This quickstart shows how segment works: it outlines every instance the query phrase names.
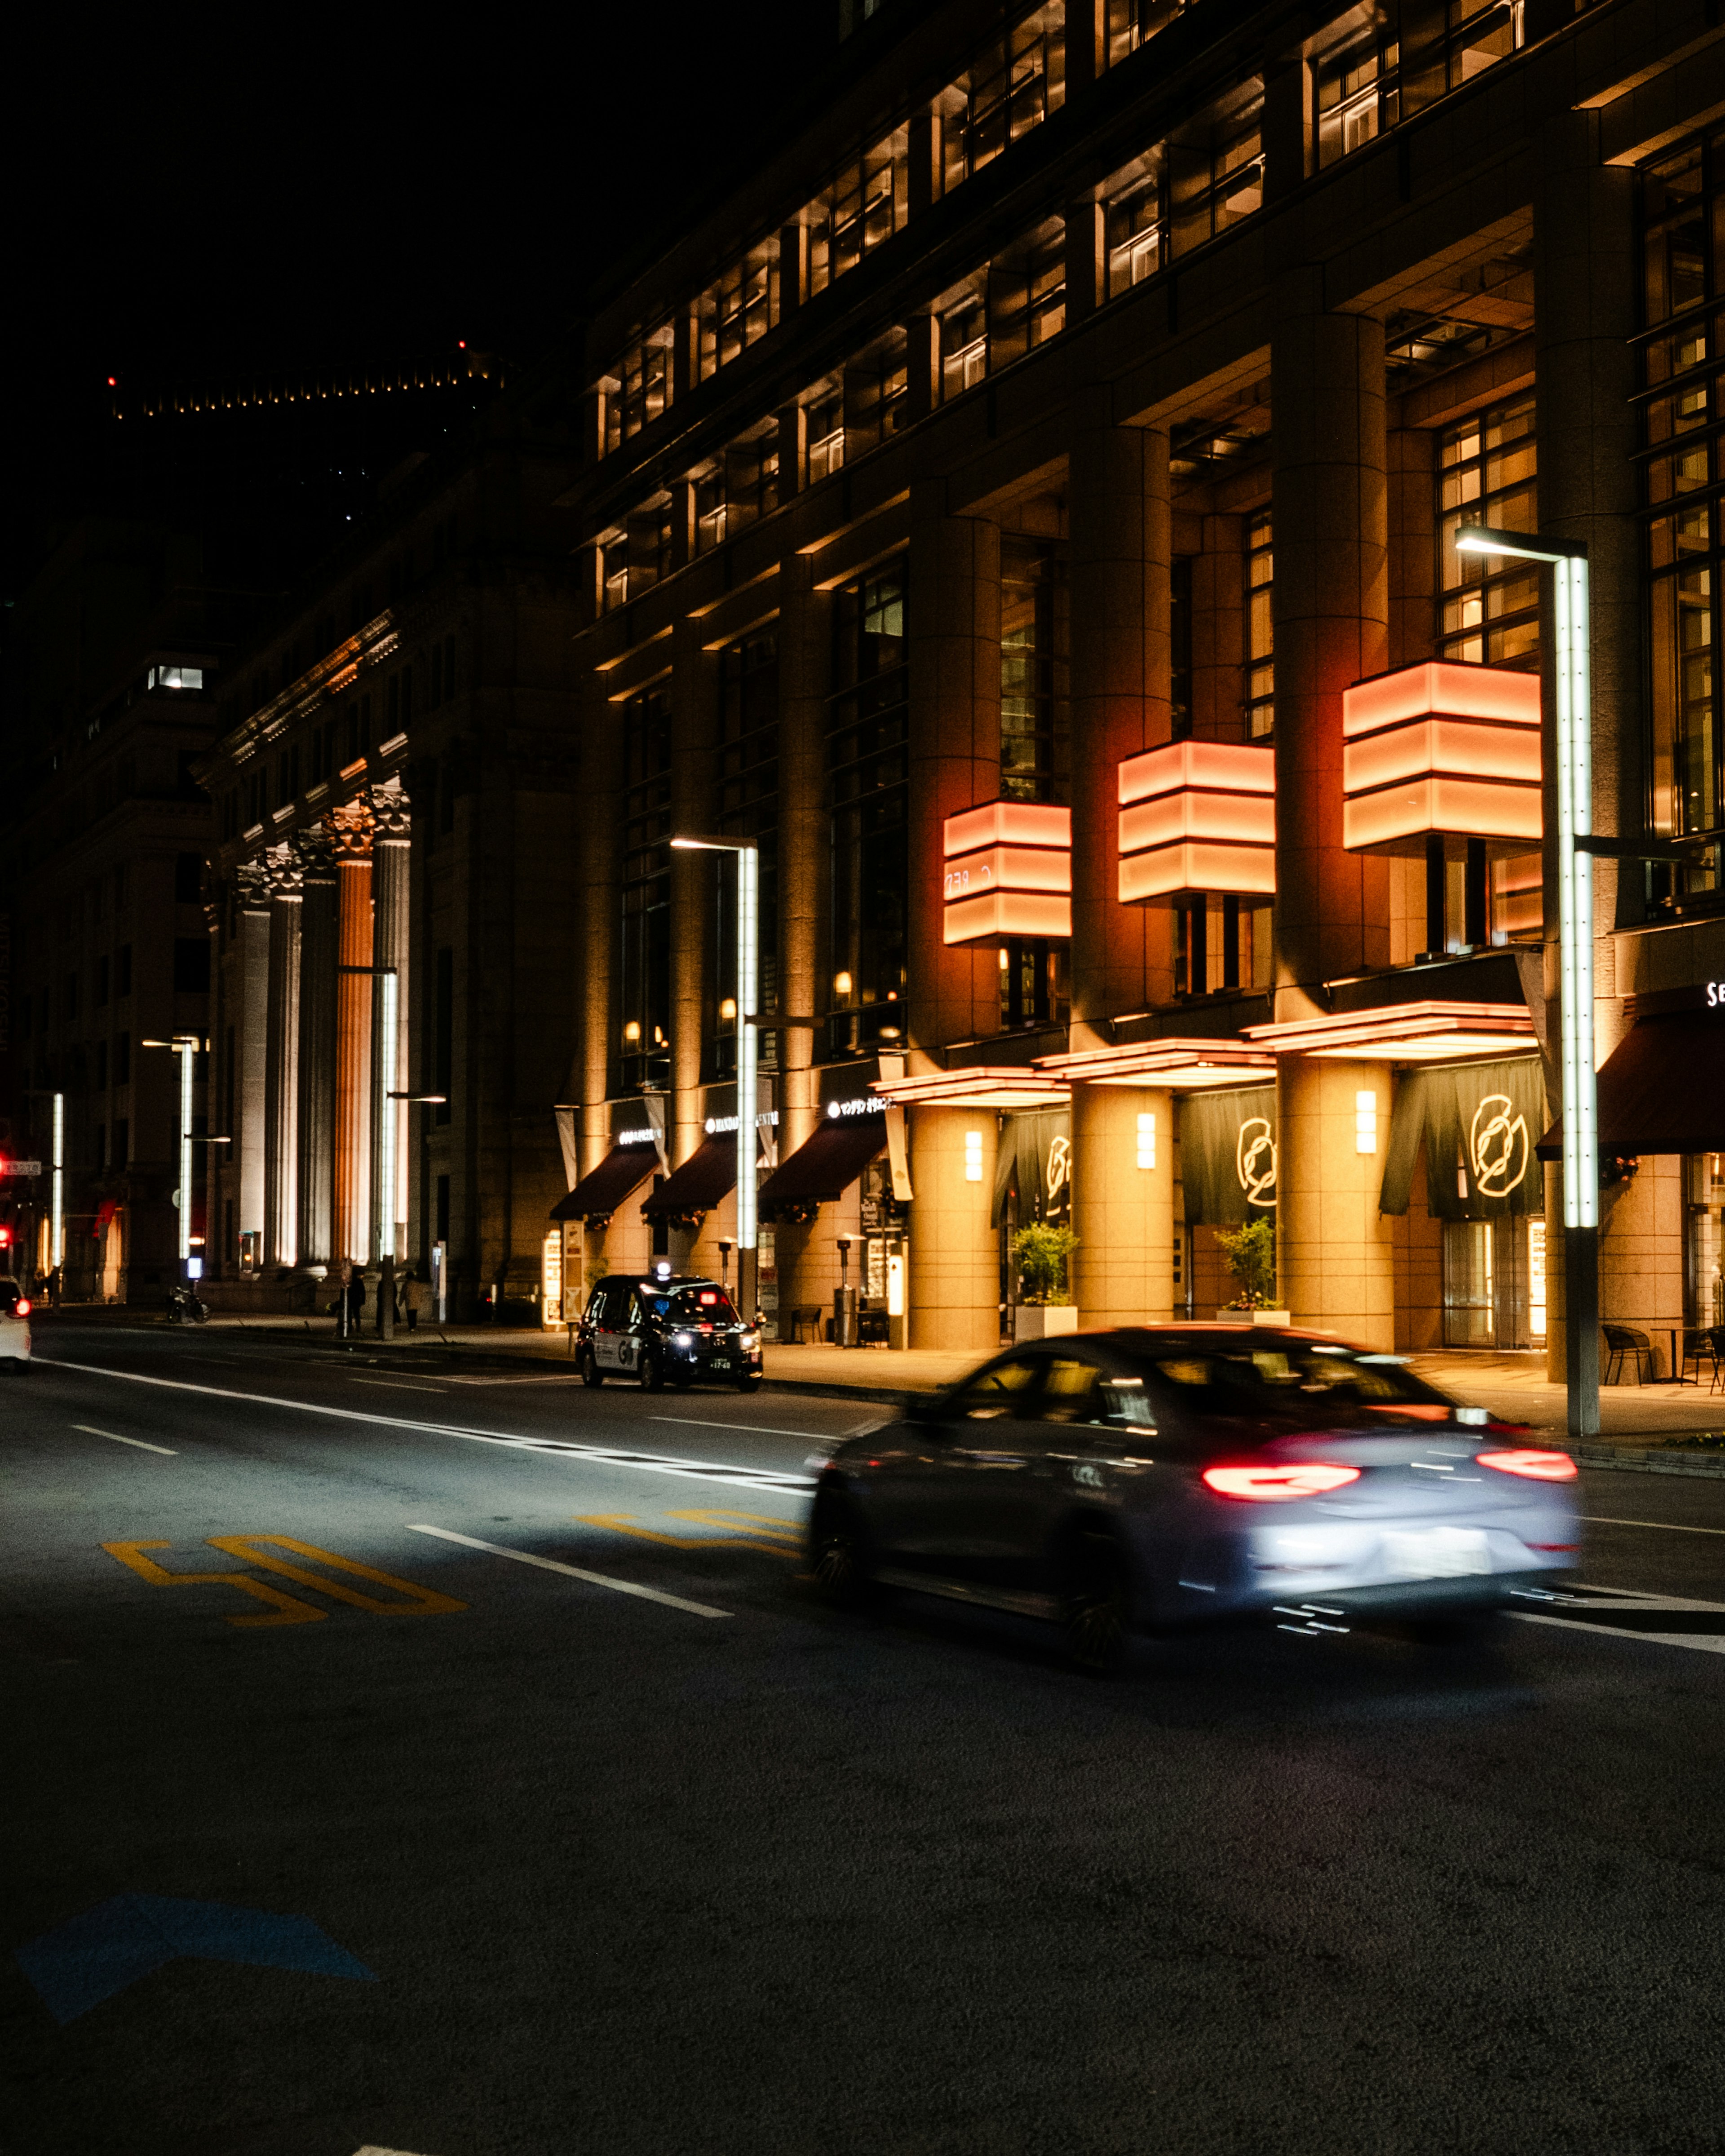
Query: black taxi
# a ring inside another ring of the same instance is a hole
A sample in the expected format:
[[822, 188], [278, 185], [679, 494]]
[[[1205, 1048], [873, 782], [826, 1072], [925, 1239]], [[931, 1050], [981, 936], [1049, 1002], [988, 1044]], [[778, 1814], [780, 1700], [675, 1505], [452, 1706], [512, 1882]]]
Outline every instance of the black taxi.
[[590, 1388], [602, 1385], [609, 1376], [632, 1379], [645, 1389], [660, 1389], [667, 1382], [681, 1389], [699, 1379], [732, 1384], [743, 1392], [758, 1389], [762, 1375], [759, 1326], [743, 1324], [725, 1287], [706, 1276], [671, 1274], [668, 1267], [643, 1275], [608, 1275], [595, 1286], [578, 1330], [577, 1353], [583, 1379]]

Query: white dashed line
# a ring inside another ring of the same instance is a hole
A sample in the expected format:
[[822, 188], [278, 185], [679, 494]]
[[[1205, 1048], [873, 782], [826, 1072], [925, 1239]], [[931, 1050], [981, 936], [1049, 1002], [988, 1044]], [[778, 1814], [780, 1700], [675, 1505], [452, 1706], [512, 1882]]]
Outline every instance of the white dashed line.
[[422, 1523], [408, 1525], [408, 1531], [423, 1533], [497, 1556], [561, 1574], [629, 1596], [647, 1599], [708, 1619], [726, 1618], [733, 1614], [647, 1587], [606, 1576], [533, 1553], [518, 1550]]
[[71, 1425], [73, 1429], [85, 1434], [94, 1435], [108, 1440], [168, 1456], [177, 1456], [174, 1450], [86, 1425]]

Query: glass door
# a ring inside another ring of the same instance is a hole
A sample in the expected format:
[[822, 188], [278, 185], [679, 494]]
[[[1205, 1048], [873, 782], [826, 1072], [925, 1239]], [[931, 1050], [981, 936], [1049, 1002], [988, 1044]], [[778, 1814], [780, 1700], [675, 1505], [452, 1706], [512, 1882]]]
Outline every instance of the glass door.
[[1495, 1260], [1495, 1223], [1446, 1220], [1443, 1230], [1444, 1344], [1447, 1347], [1489, 1347], [1496, 1344]]

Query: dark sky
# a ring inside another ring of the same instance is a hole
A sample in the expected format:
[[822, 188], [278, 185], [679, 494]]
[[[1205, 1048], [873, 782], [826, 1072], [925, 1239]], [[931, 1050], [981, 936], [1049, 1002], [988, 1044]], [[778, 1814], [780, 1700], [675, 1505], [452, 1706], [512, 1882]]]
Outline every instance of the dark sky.
[[747, 8], [634, 5], [474, 13], [87, 13], [64, 10], [14, 42], [8, 150], [6, 552], [10, 587], [29, 561], [44, 511], [74, 499], [110, 443], [106, 376], [133, 390], [218, 382], [234, 374], [431, 357], [468, 344], [528, 359], [578, 311], [582, 289], [797, 123], [804, 85], [831, 54], [837, 0], [754, 0]]

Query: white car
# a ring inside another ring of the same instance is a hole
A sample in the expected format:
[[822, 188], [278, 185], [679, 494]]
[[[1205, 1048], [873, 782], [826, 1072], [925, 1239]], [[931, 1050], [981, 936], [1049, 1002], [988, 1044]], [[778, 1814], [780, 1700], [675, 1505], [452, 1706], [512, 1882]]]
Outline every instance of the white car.
[[16, 1374], [22, 1374], [28, 1370], [32, 1349], [29, 1319], [33, 1303], [17, 1280], [0, 1277], [0, 1358], [11, 1358]]

